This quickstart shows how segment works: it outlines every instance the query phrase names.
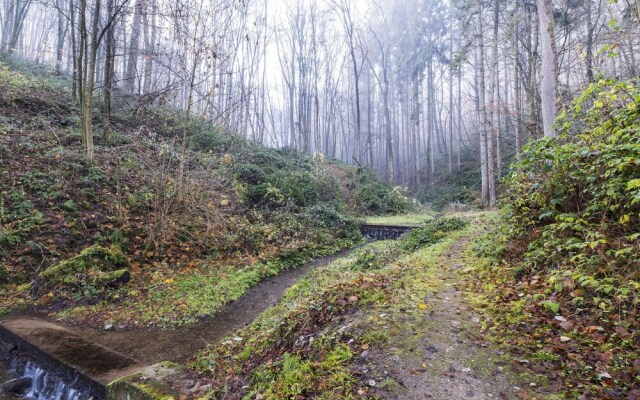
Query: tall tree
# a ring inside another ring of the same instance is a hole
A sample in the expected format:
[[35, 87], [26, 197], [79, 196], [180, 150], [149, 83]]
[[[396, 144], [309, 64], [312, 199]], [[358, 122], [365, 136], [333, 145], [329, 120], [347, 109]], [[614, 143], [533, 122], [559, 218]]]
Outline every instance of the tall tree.
[[348, 47], [348, 51], [350, 58], [354, 81], [355, 123], [355, 144], [352, 157], [355, 162], [359, 164], [362, 154], [361, 116], [360, 95], [360, 83], [361, 67], [358, 59], [356, 55], [356, 29], [354, 21], [352, 0], [331, 0], [335, 11], [339, 17], [346, 36], [346, 40]]
[[557, 89], [557, 63], [555, 41], [555, 33], [553, 15], [553, 8], [551, 0], [537, 0], [539, 28], [541, 41], [542, 50], [541, 57], [542, 60], [540, 89], [541, 87], [543, 129], [545, 137], [556, 137], [556, 132], [553, 126], [555, 119], [556, 111]]

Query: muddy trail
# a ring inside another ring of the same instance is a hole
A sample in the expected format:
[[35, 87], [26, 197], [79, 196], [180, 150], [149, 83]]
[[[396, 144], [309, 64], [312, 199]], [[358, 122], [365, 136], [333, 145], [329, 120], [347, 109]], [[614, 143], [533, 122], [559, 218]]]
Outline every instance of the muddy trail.
[[[480, 310], [474, 308], [467, 300], [465, 289], [465, 252], [472, 238], [463, 237], [432, 259], [433, 275], [425, 280], [434, 287], [434, 291], [422, 299], [427, 306], [424, 314], [416, 320], [395, 312], [386, 317], [388, 326], [395, 332], [387, 345], [370, 352], [361, 374], [371, 381], [370, 386], [382, 386], [375, 392], [380, 398], [398, 400], [409, 399], [458, 400], [512, 400], [541, 398], [545, 396], [545, 386], [510, 358], [505, 350], [484, 339], [481, 333], [481, 322], [485, 317]], [[379, 385], [389, 378], [393, 379], [394, 385]]]
[[[416, 346], [417, 353], [421, 355], [422, 366], [401, 359], [397, 364], [400, 379], [403, 383], [406, 390], [402, 397], [388, 396], [392, 398], [421, 398], [445, 400], [452, 399], [482, 400], [487, 399], [511, 399], [528, 398], [524, 392], [531, 384], [517, 371], [513, 371], [502, 350], [481, 339], [477, 335], [482, 317], [466, 302], [459, 271], [465, 267], [460, 257], [468, 245], [468, 239], [453, 244], [440, 258], [435, 279], [440, 281], [440, 288], [424, 301], [429, 303], [431, 309], [422, 322], [430, 331]], [[425, 372], [415, 374], [420, 370]]]
[[136, 361], [138, 365], [149, 365], [163, 361], [184, 362], [206, 347], [208, 343], [213, 343], [231, 334], [251, 322], [266, 309], [277, 303], [286, 290], [312, 269], [329, 264], [336, 259], [349, 254], [350, 249], [336, 254], [313, 261], [297, 268], [288, 270], [274, 277], [262, 281], [250, 289], [238, 300], [225, 306], [220, 312], [197, 323], [169, 330], [131, 330], [123, 329], [105, 330], [82, 326], [73, 326], [60, 321], [52, 320], [41, 314], [19, 314], [3, 317], [1, 322], [5, 324], [18, 324], [27, 332], [32, 325], [32, 331], [36, 332], [45, 323], [52, 323], [69, 331], [75, 335], [126, 356]]

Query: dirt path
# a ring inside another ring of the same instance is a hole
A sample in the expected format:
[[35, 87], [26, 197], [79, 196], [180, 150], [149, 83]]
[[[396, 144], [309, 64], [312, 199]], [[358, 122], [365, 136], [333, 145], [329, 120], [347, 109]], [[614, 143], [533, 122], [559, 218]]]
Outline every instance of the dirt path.
[[394, 317], [390, 325], [402, 326], [404, 331], [390, 341], [389, 347], [384, 348], [368, 365], [377, 364], [383, 368], [373, 368], [381, 390], [378, 394], [387, 399], [483, 400], [496, 399], [543, 399], [539, 394], [532, 394], [540, 384], [521, 371], [516, 371], [514, 363], [505, 356], [503, 351], [480, 338], [479, 334], [482, 316], [475, 313], [467, 303], [462, 289], [460, 272], [464, 267], [463, 253], [469, 244], [470, 238], [463, 238], [456, 242], [437, 257], [433, 270], [434, 291], [423, 299], [428, 311], [421, 317], [410, 322], [401, 316]]
[[[140, 364], [147, 365], [162, 361], [182, 362], [188, 359], [211, 343], [231, 334], [243, 326], [252, 322], [258, 315], [278, 301], [287, 289], [313, 268], [328, 264], [337, 258], [346, 255], [350, 251], [345, 251], [340, 253], [311, 262], [295, 269], [291, 269], [257, 284], [238, 300], [226, 306], [221, 312], [198, 323], [171, 330], [134, 331], [117, 329], [108, 331], [78, 326], [70, 326], [58, 321], [50, 321], [65, 328], [78, 335], [137, 360]], [[10, 322], [22, 319], [24, 323], [46, 319], [46, 317], [39, 315], [14, 315], [3, 319]]]

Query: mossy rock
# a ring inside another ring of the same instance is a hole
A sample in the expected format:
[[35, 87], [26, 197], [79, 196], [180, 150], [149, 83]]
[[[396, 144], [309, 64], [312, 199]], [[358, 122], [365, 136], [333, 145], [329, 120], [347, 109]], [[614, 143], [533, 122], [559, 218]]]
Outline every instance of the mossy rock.
[[113, 286], [128, 282], [130, 278], [127, 259], [121, 249], [116, 246], [109, 248], [96, 245], [85, 249], [79, 254], [45, 270], [39, 276], [34, 287], [36, 294], [48, 291], [58, 287], [67, 287], [73, 292], [90, 286], [96, 289]]
[[97, 284], [101, 282], [110, 285], [115, 285], [121, 283], [127, 283], [130, 279], [130, 274], [127, 268], [119, 270], [99, 273], [93, 282]]
[[179, 397], [175, 391], [165, 382], [166, 378], [180, 373], [181, 369], [177, 364], [165, 362], [146, 367], [138, 373], [118, 379], [107, 385], [107, 400], [119, 400], [123, 399], [136, 400], [172, 400]]
[[128, 262], [125, 255], [119, 247], [115, 246], [108, 248], [96, 245], [85, 249], [78, 255], [63, 261], [59, 264], [51, 267], [41, 273], [41, 277], [45, 283], [56, 283], [68, 281], [79, 274], [84, 274], [91, 270], [101, 272], [117, 272], [128, 268]]

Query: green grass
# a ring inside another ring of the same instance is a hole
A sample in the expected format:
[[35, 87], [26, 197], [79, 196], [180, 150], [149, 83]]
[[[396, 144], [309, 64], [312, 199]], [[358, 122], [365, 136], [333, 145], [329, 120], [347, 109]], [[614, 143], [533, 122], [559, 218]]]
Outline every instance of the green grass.
[[368, 217], [363, 221], [367, 224], [378, 225], [391, 225], [412, 226], [416, 226], [424, 224], [425, 222], [433, 219], [433, 216], [427, 213], [412, 213], [408, 214], [385, 216], [376, 216]]
[[146, 289], [146, 294], [125, 287], [120, 293], [126, 298], [121, 302], [111, 303], [102, 302], [89, 306], [81, 305], [62, 311], [58, 316], [72, 320], [102, 317], [111, 324], [127, 325], [134, 321], [147, 325], [166, 327], [175, 327], [195, 323], [201, 315], [212, 315], [219, 311], [227, 304], [240, 298], [253, 286], [265, 278], [277, 275], [287, 269], [299, 266], [317, 257], [327, 256], [353, 244], [353, 242], [345, 241], [338, 244], [311, 251], [299, 250], [295, 259], [265, 261], [240, 268], [228, 265], [218, 266], [207, 272], [198, 269], [182, 273], [172, 274], [167, 271], [155, 271]]
[[[455, 242], [474, 233], [477, 227], [469, 225], [465, 227], [459, 226], [436, 243], [430, 243], [416, 250], [403, 251], [403, 241], [390, 241], [370, 243], [328, 265], [315, 269], [286, 291], [279, 303], [262, 313], [251, 325], [236, 332], [234, 336], [244, 340], [225, 340], [198, 355], [192, 367], [202, 371], [211, 371], [216, 379], [230, 384], [209, 394], [213, 398], [222, 393], [246, 391], [248, 399], [259, 394], [264, 399], [307, 398], [330, 399], [352, 399], [358, 388], [363, 384], [353, 372], [352, 358], [366, 349], [387, 347], [394, 336], [422, 325], [422, 319], [429, 311], [424, 303], [426, 297], [442, 284], [441, 280], [435, 279], [442, 254]], [[362, 268], [362, 255], [373, 264], [376, 268]], [[395, 386], [392, 381], [387, 381], [388, 390], [394, 390]], [[238, 382], [249, 382], [246, 387], [234, 386]], [[347, 332], [338, 331], [342, 325], [350, 327]], [[379, 315], [382, 311], [389, 316], [383, 320]], [[391, 313], [395, 316], [391, 324]]]

